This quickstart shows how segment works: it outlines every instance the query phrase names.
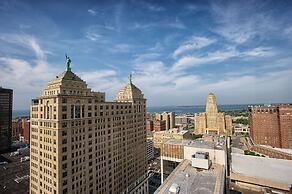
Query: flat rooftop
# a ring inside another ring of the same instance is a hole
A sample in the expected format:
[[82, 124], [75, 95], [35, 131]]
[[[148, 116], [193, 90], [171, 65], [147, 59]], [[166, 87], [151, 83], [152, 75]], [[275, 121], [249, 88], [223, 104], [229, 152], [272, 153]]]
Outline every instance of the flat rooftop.
[[165, 133], [170, 134], [176, 134], [183, 135], [189, 132], [188, 130], [180, 130], [179, 132], [178, 128], [175, 128], [171, 129], [163, 131], [158, 131], [154, 133], [161, 134], [167, 134]]
[[220, 145], [216, 142], [212, 142], [201, 140], [195, 140], [177, 139], [168, 139], [164, 144], [182, 145], [184, 146], [200, 148], [215, 149], [219, 150], [223, 150], [223, 146]]
[[[177, 184], [180, 188], [179, 194], [209, 194], [219, 193], [223, 192], [224, 186], [224, 170], [223, 165], [213, 164], [209, 170], [199, 170], [191, 166], [191, 160], [183, 160], [168, 177], [160, 187], [156, 190], [155, 194], [169, 194], [169, 189], [173, 183]], [[188, 173], [188, 177], [186, 176]]]
[[29, 153], [24, 154], [22, 155], [14, 156], [10, 156], [10, 153], [6, 153], [1, 155], [1, 162], [6, 161], [8, 162], [5, 164], [1, 164], [0, 167], [0, 193], [3, 194], [28, 194], [29, 192], [29, 161], [20, 162], [21, 158], [27, 156], [29, 156]]

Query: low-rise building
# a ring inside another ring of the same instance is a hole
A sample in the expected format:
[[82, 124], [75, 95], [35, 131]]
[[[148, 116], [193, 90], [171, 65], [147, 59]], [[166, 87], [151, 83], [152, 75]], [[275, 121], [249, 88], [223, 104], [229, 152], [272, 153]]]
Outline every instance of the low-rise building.
[[12, 140], [15, 141], [21, 141], [27, 144], [29, 144], [30, 140], [30, 122], [28, 118], [20, 118], [12, 120]]
[[189, 131], [185, 130], [179, 130], [178, 128], [174, 128], [169, 130], [164, 131], [160, 131], [156, 132], [153, 133], [153, 137], [154, 147], [156, 148], [160, 148], [161, 143], [170, 139], [190, 139], [191, 137], [191, 133]]
[[249, 126], [247, 125], [240, 124], [236, 124], [234, 125], [233, 126], [233, 133], [236, 135], [249, 134], [250, 132]]
[[212, 164], [212, 169], [205, 170], [199, 169], [193, 166], [191, 161], [185, 158], [174, 170], [163, 183], [156, 191], [155, 194], [183, 193], [190, 194], [202, 193], [206, 193], [223, 194], [225, 189], [225, 171], [223, 166], [218, 164]]
[[225, 144], [220, 141], [212, 141], [196, 140], [174, 139], [170, 139], [161, 144], [161, 178], [162, 182], [168, 177], [177, 165], [185, 159], [192, 161], [193, 155], [197, 153], [197, 152], [201, 152], [208, 153], [208, 158], [213, 165], [215, 163], [226, 167], [227, 161], [225, 148]]
[[231, 186], [237, 190], [246, 189], [251, 191], [264, 192], [266, 188], [270, 188], [274, 190], [278, 190], [277, 194], [278, 193], [289, 193], [291, 185], [292, 175], [292, 160], [286, 160], [273, 158], [253, 156], [236, 153], [231, 153], [231, 163], [230, 176]]

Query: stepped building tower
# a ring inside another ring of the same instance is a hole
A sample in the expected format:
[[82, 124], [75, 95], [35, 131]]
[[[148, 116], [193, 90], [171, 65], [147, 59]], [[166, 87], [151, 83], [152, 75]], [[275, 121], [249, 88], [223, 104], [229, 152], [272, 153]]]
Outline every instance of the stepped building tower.
[[231, 116], [227, 115], [225, 115], [225, 113], [218, 112], [217, 104], [215, 95], [213, 93], [209, 93], [206, 104], [206, 112], [196, 114], [195, 117], [195, 133], [200, 134], [205, 134], [203, 133], [210, 134], [208, 133], [217, 134], [231, 134], [232, 128], [232, 120]]
[[31, 136], [30, 159], [30, 194], [91, 194], [98, 193], [102, 194], [107, 193], [148, 193], [147, 170], [146, 122], [146, 100], [142, 92], [134, 85], [130, 79], [128, 84], [118, 92], [117, 99], [113, 102], [107, 102], [105, 99], [105, 93], [92, 91], [82, 79], [72, 72], [70, 65], [71, 61], [67, 56], [67, 70], [48, 83], [44, 91], [42, 96], [32, 100], [31, 109]]

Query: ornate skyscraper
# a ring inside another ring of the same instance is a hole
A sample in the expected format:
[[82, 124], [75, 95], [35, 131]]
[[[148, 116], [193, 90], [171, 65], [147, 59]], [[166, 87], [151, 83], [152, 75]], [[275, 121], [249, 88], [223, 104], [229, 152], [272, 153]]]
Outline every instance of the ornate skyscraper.
[[86, 82], [84, 81], [71, 71], [70, 62], [72, 61], [67, 57], [67, 70], [53, 80], [49, 82], [42, 96], [32, 100], [31, 109], [31, 136], [30, 159], [30, 194], [43, 193], [62, 194], [67, 193], [71, 194], [78, 193], [82, 194], [101, 193], [148, 193], [147, 175], [146, 116], [146, 101], [141, 91], [132, 83], [131, 79], [125, 87], [119, 91], [115, 102], [105, 102], [105, 93], [91, 91], [87, 86]]
[[209, 93], [206, 104], [206, 112], [196, 114], [195, 119], [195, 133], [203, 134], [204, 133], [226, 134], [230, 134], [231, 133], [232, 125], [232, 120], [230, 116], [223, 113], [218, 112], [217, 104], [215, 95], [213, 93]]

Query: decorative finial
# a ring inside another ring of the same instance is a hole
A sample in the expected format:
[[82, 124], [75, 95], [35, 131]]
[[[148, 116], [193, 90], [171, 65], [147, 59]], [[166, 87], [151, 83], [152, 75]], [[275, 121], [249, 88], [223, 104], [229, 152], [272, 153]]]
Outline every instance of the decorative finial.
[[67, 54], [65, 54], [66, 58], [66, 62], [67, 68], [66, 66], [66, 71], [71, 71], [71, 61], [70, 57], [67, 56]]
[[128, 76], [129, 80], [129, 84], [132, 84], [132, 74], [131, 74]]

